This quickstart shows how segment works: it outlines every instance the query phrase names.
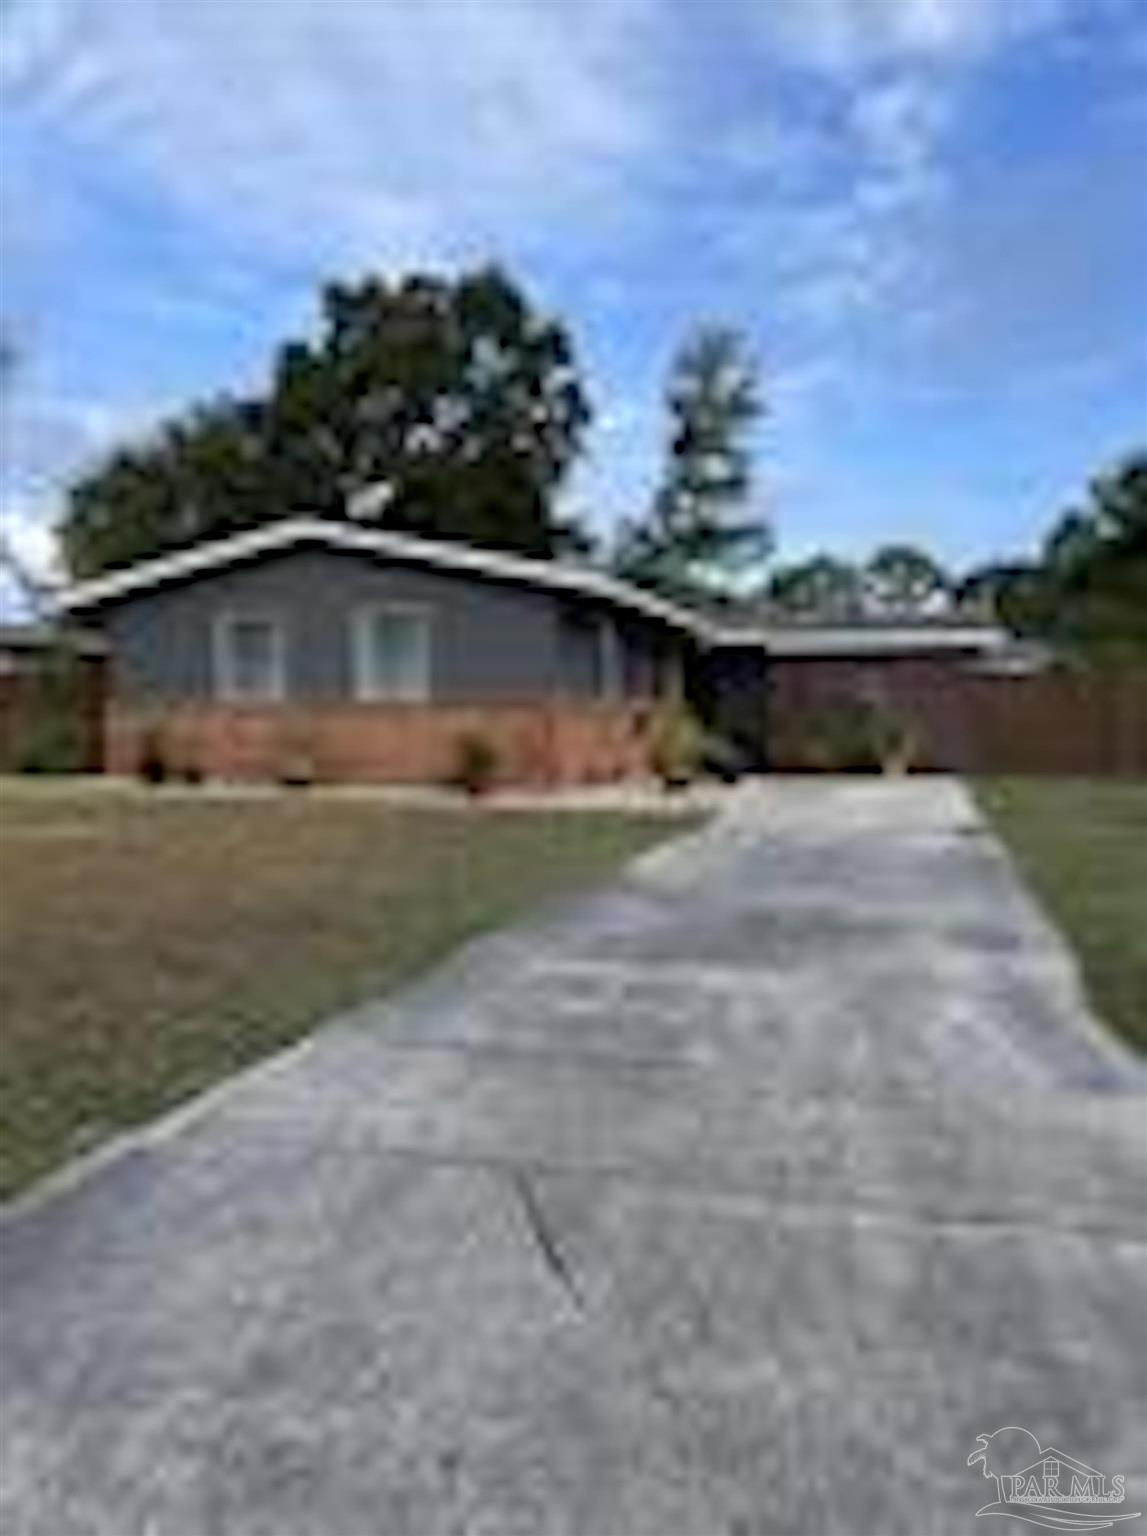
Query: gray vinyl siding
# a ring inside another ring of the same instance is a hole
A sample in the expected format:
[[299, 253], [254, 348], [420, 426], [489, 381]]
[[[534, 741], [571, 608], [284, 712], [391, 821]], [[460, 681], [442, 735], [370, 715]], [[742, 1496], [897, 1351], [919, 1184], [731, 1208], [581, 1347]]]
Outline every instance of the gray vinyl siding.
[[304, 547], [120, 599], [92, 617], [110, 640], [117, 690], [126, 696], [201, 700], [214, 697], [213, 634], [222, 614], [248, 612], [272, 618], [283, 627], [286, 699], [339, 701], [353, 697], [351, 624], [353, 614], [365, 607], [394, 603], [425, 608], [431, 621], [430, 698], [444, 701], [597, 695], [601, 687], [599, 625], [611, 625], [616, 636], [619, 692], [647, 698], [654, 688], [659, 656], [678, 644], [666, 627], [614, 612], [607, 606], [512, 582], [441, 571], [349, 552]]
[[557, 630], [559, 691], [565, 696], [577, 698], [599, 697], [603, 689], [601, 632], [603, 623], [608, 621], [591, 605], [563, 604], [558, 611]]

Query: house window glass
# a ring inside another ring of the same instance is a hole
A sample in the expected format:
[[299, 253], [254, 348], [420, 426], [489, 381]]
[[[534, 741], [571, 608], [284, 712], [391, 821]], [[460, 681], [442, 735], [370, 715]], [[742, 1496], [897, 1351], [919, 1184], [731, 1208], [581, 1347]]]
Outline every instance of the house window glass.
[[283, 638], [281, 624], [272, 617], [254, 614], [227, 614], [220, 619], [216, 633], [216, 692], [226, 699], [255, 701], [279, 699], [284, 695]]
[[428, 697], [430, 690], [430, 615], [424, 608], [397, 606], [374, 607], [360, 611], [354, 616], [352, 635], [353, 680], [355, 696], [361, 699], [421, 700]]
[[621, 696], [624, 690], [622, 639], [617, 627], [610, 619], [604, 617], [598, 621], [597, 638], [596, 696], [608, 699], [615, 699]]
[[561, 614], [559, 636], [559, 671], [562, 691], [570, 697], [615, 698], [622, 696], [625, 685], [623, 637], [611, 618], [571, 606]]

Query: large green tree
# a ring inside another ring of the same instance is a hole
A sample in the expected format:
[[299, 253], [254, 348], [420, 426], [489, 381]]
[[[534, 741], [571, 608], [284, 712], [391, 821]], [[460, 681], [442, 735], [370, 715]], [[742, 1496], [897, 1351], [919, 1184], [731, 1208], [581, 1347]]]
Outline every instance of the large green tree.
[[[555, 553], [579, 535], [555, 513], [555, 496], [583, 441], [590, 414], [569, 336], [556, 320], [538, 313], [504, 271], [488, 268], [451, 279], [428, 275], [327, 286], [322, 295], [320, 324], [313, 340], [288, 342], [277, 355], [267, 396], [249, 401], [224, 400], [195, 409], [142, 444], [121, 449], [74, 485], [61, 533], [68, 564], [80, 576], [295, 512], [371, 516], [390, 527], [543, 556]], [[356, 495], [381, 481], [389, 488], [368, 513]]]
[[862, 571], [855, 564], [821, 552], [804, 560], [776, 568], [770, 579], [767, 594], [770, 607], [787, 617], [832, 621], [855, 619], [863, 610], [864, 582]]
[[1138, 452], [1092, 480], [1084, 507], [1068, 511], [1054, 527], [1045, 544], [1041, 572], [1047, 595], [1047, 636], [1065, 652], [1101, 662], [1147, 662], [1147, 452]]
[[1092, 662], [1141, 665], [1147, 660], [1147, 451], [1137, 451], [1092, 480], [1084, 505], [1066, 511], [1047, 535], [1038, 558], [1027, 562], [985, 566], [966, 575], [956, 594], [965, 605], [987, 606], [1015, 632], [1047, 641], [1065, 658]]
[[864, 571], [864, 583], [868, 598], [877, 609], [888, 614], [918, 614], [930, 601], [947, 591], [948, 579], [946, 573], [936, 560], [924, 550], [912, 545], [898, 543], [881, 546], [867, 562]]
[[673, 360], [666, 395], [671, 434], [664, 476], [646, 518], [624, 527], [615, 562], [623, 575], [671, 591], [720, 593], [765, 559], [773, 546], [768, 522], [753, 509], [752, 434], [765, 409], [754, 359], [742, 334], [728, 327], [704, 325], [687, 338]]

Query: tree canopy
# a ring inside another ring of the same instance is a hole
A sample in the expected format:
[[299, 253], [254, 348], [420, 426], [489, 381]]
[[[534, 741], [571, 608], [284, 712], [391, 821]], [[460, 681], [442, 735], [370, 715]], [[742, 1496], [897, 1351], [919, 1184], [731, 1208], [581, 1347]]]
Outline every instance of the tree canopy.
[[864, 569], [864, 583], [869, 600], [880, 611], [891, 614], [908, 615], [919, 613], [948, 589], [948, 578], [942, 566], [926, 551], [909, 544], [887, 544], [878, 549], [867, 562]]
[[560, 322], [536, 312], [504, 271], [489, 267], [452, 280], [427, 274], [327, 286], [322, 295], [320, 323], [314, 339], [290, 341], [279, 349], [266, 396], [245, 400], [226, 398], [197, 407], [161, 428], [148, 442], [119, 449], [73, 485], [60, 533], [66, 559], [74, 575], [86, 575], [302, 511], [346, 517], [354, 494], [382, 481], [390, 488], [375, 514], [387, 527], [546, 557], [579, 540], [579, 531], [556, 515], [555, 494], [582, 445], [591, 414], [570, 339]]
[[757, 368], [743, 335], [730, 327], [704, 325], [687, 338], [673, 360], [665, 397], [671, 433], [664, 475], [647, 516], [624, 527], [615, 562], [620, 572], [632, 579], [682, 595], [699, 588], [710, 594], [727, 589], [744, 570], [764, 560], [772, 546], [771, 532], [765, 520], [752, 509], [752, 432], [765, 409]]
[[783, 614], [798, 618], [840, 620], [855, 618], [862, 611], [864, 582], [861, 570], [852, 563], [825, 553], [819, 553], [805, 560], [778, 567], [770, 578], [767, 595], [771, 606]]
[[1092, 480], [1084, 506], [1067, 510], [1051, 529], [1036, 560], [985, 565], [967, 574], [956, 595], [964, 602], [987, 601], [1000, 619], [1018, 633], [1047, 641], [1064, 657], [1107, 663], [1131, 662], [1140, 665], [1147, 659], [1147, 450], [1138, 450]]

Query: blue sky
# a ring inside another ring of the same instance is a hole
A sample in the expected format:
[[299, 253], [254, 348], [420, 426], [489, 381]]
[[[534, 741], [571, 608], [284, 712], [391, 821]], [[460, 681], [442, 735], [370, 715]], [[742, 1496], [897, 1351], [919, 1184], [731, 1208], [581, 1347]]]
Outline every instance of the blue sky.
[[1147, 5], [1141, 0], [0, 0], [3, 37], [0, 208], [0, 311], [23, 356], [5, 406], [2, 502], [6, 534], [31, 560], [43, 562], [67, 477], [103, 449], [196, 397], [258, 385], [275, 343], [313, 323], [315, 286], [325, 276], [500, 258], [573, 328], [598, 412], [588, 458], [568, 494], [600, 529], [647, 501], [664, 435], [658, 396], [670, 351], [691, 322], [711, 316], [744, 326], [761, 354], [772, 412], [760, 439], [759, 492], [787, 557], [824, 546], [857, 554], [888, 538], [921, 541], [956, 566], [1029, 545], [1099, 464], [1147, 437]]

